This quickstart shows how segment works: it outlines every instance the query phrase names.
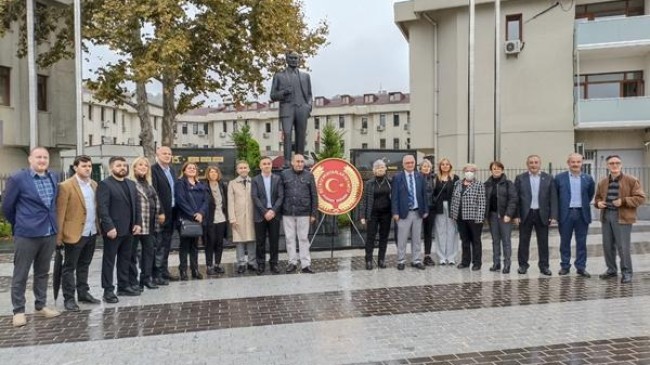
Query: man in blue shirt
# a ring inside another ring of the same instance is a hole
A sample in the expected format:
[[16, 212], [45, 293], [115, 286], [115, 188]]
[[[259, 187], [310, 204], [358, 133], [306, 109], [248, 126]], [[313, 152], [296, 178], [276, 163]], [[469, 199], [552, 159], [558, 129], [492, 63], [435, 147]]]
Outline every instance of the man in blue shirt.
[[17, 172], [10, 177], [7, 182], [2, 207], [3, 213], [12, 226], [14, 242], [14, 266], [11, 289], [11, 294], [13, 309], [13, 324], [16, 328], [26, 325], [25, 308], [25, 293], [30, 267], [34, 266], [33, 281], [36, 314], [48, 318], [57, 317], [61, 313], [46, 306], [48, 281], [49, 277], [50, 264], [56, 243], [57, 224], [56, 217], [56, 201], [58, 178], [55, 174], [48, 171], [49, 163], [49, 152], [43, 147], [36, 147], [30, 151], [29, 160], [30, 167]]

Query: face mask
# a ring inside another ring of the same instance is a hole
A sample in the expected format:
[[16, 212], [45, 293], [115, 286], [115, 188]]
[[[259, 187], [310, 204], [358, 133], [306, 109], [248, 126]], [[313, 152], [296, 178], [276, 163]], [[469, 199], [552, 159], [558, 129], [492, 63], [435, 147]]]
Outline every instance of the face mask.
[[474, 178], [474, 172], [472, 171], [468, 171], [464, 172], [464, 178], [469, 181], [472, 181]]

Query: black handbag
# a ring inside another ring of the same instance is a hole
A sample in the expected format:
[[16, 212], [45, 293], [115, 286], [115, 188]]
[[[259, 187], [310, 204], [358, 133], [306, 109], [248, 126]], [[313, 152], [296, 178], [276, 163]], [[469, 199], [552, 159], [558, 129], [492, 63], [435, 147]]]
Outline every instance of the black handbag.
[[180, 230], [180, 237], [201, 237], [203, 234], [203, 228], [201, 223], [191, 220], [181, 219]]

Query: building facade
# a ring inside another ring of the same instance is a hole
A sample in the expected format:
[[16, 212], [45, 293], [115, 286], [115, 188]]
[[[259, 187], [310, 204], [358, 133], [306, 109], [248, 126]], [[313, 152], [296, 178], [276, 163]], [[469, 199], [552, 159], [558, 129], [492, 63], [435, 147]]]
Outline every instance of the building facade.
[[[584, 153], [591, 168], [602, 168], [604, 156], [613, 153], [620, 154], [629, 166], [648, 166], [650, 162], [650, 91], [643, 83], [650, 70], [650, 0], [629, 0], [615, 1], [583, 0], [551, 2], [544, 0], [501, 0], [500, 39], [495, 46], [495, 0], [476, 0], [475, 14], [474, 73], [475, 162], [483, 168], [497, 155], [509, 167], [522, 167], [526, 156], [533, 153], [541, 155], [544, 165], [564, 168], [567, 154], [576, 150]], [[469, 80], [469, 8], [466, 0], [411, 0], [395, 4], [395, 22], [409, 42], [410, 68], [411, 114], [414, 122], [413, 148], [435, 150], [437, 156], [448, 156], [459, 165], [469, 160], [468, 100]], [[500, 132], [495, 132], [495, 54], [500, 64]], [[495, 152], [495, 133], [500, 136], [501, 148]]]

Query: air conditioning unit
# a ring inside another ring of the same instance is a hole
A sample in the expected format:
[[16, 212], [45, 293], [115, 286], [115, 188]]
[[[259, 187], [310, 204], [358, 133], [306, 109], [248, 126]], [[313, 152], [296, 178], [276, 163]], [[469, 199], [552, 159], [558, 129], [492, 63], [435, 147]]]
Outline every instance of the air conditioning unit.
[[360, 131], [361, 134], [367, 134], [368, 130], [367, 132], [367, 128], [362, 128]]
[[270, 133], [266, 132], [263, 133], [263, 138], [266, 139], [270, 138]]
[[220, 132], [219, 135], [221, 138], [225, 138], [227, 134], [225, 133], [227, 132]]
[[506, 54], [512, 55], [513, 54], [517, 54], [521, 52], [522, 48], [522, 42], [519, 40], [509, 40], [505, 42], [505, 44], [504, 49]]
[[110, 125], [110, 122], [108, 121], [102, 121], [102, 128], [104, 129], [108, 129]]
[[205, 134], [206, 134], [204, 130], [198, 130], [197, 134], [200, 136], [205, 136]]
[[382, 125], [378, 125], [376, 128], [377, 131], [381, 132], [385, 130], [385, 126]]

